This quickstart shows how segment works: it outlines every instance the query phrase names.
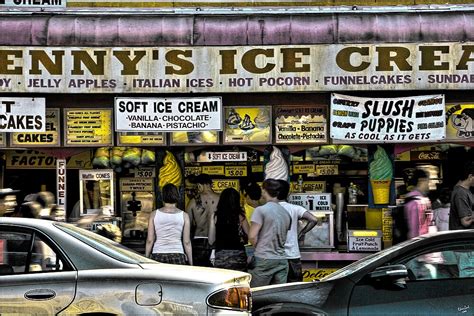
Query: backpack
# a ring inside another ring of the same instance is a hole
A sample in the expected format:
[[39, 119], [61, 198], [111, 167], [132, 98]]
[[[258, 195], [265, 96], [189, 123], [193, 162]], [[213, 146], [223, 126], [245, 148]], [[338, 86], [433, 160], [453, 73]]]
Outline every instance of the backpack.
[[406, 197], [403, 203], [391, 209], [392, 223], [392, 245], [408, 240], [408, 223], [407, 219], [405, 215], [405, 205], [409, 202], [417, 199], [417, 196]]

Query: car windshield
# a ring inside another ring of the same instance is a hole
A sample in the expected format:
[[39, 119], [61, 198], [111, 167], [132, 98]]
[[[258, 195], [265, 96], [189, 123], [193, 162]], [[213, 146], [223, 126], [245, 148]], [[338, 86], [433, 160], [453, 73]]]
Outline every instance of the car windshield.
[[383, 257], [392, 253], [412, 243], [416, 242], [419, 239], [417, 238], [392, 246], [384, 250], [370, 255], [366, 257], [344, 267], [340, 269], [321, 279], [321, 281], [327, 281], [336, 279], [344, 277], [349, 275], [359, 270], [364, 268]]
[[54, 225], [71, 236], [85, 243], [91, 247], [115, 259], [123, 262], [136, 264], [143, 263], [156, 263], [156, 261], [149, 259], [138, 253], [122, 245], [95, 233], [75, 226], [70, 224], [62, 223], [55, 223]]

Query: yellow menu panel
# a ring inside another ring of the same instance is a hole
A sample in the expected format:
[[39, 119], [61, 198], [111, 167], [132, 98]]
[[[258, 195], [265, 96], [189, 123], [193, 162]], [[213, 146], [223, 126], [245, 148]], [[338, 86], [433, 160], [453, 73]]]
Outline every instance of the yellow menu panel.
[[112, 136], [112, 109], [65, 109], [65, 146], [102, 146], [113, 145]]

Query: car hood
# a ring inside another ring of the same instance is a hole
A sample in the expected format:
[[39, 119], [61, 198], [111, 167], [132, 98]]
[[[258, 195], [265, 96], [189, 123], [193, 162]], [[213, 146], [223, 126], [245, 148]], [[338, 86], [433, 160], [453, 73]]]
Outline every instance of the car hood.
[[144, 269], [155, 271], [160, 274], [160, 278], [164, 280], [183, 281], [188, 282], [190, 281], [209, 284], [219, 284], [223, 283], [236, 284], [245, 284], [250, 282], [250, 274], [243, 272], [231, 270], [183, 265], [176, 265], [160, 263], [143, 263], [139, 265]]
[[293, 283], [252, 288], [252, 292], [253, 310], [257, 310], [261, 307], [278, 303], [292, 303], [307, 304], [316, 307], [320, 307], [325, 303], [330, 292], [334, 286], [331, 282], [301, 282], [297, 283]]

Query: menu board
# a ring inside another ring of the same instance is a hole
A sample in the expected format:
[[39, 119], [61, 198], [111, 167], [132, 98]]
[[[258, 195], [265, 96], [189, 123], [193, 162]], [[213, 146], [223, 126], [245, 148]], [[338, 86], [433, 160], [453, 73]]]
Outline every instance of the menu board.
[[320, 106], [277, 106], [275, 112], [275, 142], [278, 144], [306, 144], [327, 143], [327, 111], [326, 107]]
[[119, 146], [137, 145], [144, 146], [155, 146], [166, 145], [166, 137], [165, 133], [161, 132], [118, 132], [117, 137], [117, 142]]
[[56, 147], [60, 146], [60, 109], [54, 108], [56, 109], [46, 109], [46, 117], [45, 132], [17, 132], [11, 133], [10, 138], [10, 143], [11, 147], [22, 147], [26, 146], [31, 147], [39, 146], [44, 147]]
[[219, 131], [180, 131], [178, 132], [171, 132], [171, 145], [193, 145], [214, 144], [219, 144]]
[[65, 109], [65, 146], [102, 146], [113, 145], [112, 136], [112, 109]]
[[271, 131], [271, 125], [272, 119], [271, 110], [271, 106], [258, 106], [254, 107], [244, 106], [238, 106], [234, 107], [225, 107], [224, 126], [224, 143], [227, 144], [250, 144], [266, 144], [271, 143], [272, 138]]
[[4, 147], [6, 146], [5, 139], [6, 141], [6, 137], [5, 133], [0, 133], [0, 147]]
[[461, 142], [465, 141], [470, 142], [474, 141], [474, 104], [455, 104], [451, 105], [446, 105], [446, 137], [445, 141], [452, 141]]

